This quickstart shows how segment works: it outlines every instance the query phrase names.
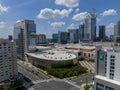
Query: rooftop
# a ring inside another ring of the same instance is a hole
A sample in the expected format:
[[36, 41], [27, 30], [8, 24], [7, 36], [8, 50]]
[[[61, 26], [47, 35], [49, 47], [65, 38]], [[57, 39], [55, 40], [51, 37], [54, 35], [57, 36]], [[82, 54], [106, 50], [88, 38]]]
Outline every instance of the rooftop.
[[68, 48], [69, 48], [82, 49], [94, 50], [95, 48], [95, 46], [84, 45], [78, 44], [72, 44], [74, 45], [71, 44], [66, 46]]
[[120, 85], [120, 82], [107, 78], [103, 76], [97, 75], [96, 74], [95, 78], [103, 80], [107, 82], [114, 83], [112, 84]]
[[49, 46], [36, 46], [37, 49], [44, 50], [48, 50], [52, 48]]
[[57, 61], [55, 60], [59, 61], [66, 60], [71, 60], [76, 58], [76, 56], [74, 54], [68, 53], [64, 51], [54, 50], [46, 50], [48, 51], [41, 52], [31, 53], [27, 53], [27, 55], [31, 55], [30, 56], [42, 59], [47, 60], [52, 60]]

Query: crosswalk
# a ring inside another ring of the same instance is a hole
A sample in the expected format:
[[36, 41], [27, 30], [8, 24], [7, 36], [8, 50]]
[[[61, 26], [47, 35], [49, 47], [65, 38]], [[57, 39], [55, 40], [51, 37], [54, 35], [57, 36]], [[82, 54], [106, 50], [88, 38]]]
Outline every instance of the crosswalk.
[[48, 82], [54, 79], [48, 79], [46, 80], [38, 80], [31, 82], [34, 84], [36, 84], [44, 82]]

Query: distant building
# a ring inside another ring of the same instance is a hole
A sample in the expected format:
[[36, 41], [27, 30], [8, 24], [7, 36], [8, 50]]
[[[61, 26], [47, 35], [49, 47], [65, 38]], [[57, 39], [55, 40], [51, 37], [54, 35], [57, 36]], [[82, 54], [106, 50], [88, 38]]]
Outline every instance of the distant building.
[[114, 26], [114, 41], [120, 43], [120, 19]]
[[85, 34], [84, 29], [84, 23], [83, 23], [79, 25], [78, 34], [79, 41], [83, 41], [84, 39], [84, 32]]
[[9, 35], [8, 38], [8, 40], [11, 40], [9, 41], [13, 40], [13, 36], [11, 35]]
[[72, 29], [68, 29], [69, 37], [69, 42], [72, 43], [78, 43], [78, 29], [73, 28], [75, 29], [70, 28]]
[[36, 37], [36, 45], [43, 44], [45, 44], [47, 42], [46, 37], [46, 35], [44, 34], [38, 34]]
[[106, 38], [105, 29], [105, 25], [100, 25], [99, 28], [99, 39], [104, 41]]
[[3, 81], [8, 82], [16, 78], [17, 78], [18, 73], [17, 70], [17, 56], [15, 43], [9, 40], [0, 39], [0, 82], [5, 82]]
[[29, 50], [30, 52], [34, 50], [35, 50], [36, 46], [36, 40], [37, 34], [33, 33], [30, 34], [30, 39]]
[[36, 33], [36, 23], [35, 25], [34, 21], [30, 20], [22, 20], [24, 21], [16, 22], [14, 25], [14, 41], [16, 42], [17, 48], [17, 53], [18, 57], [24, 60], [25, 60], [25, 53], [29, 52], [30, 40], [32, 39], [30, 38], [31, 34]]
[[90, 16], [88, 14], [85, 19], [84, 26], [84, 41], [91, 41], [91, 23]]
[[82, 40], [87, 41], [96, 41], [96, 12], [94, 11], [92, 12], [87, 14], [84, 21], [84, 39]]
[[67, 44], [69, 41], [69, 33], [67, 32], [63, 32], [59, 31], [58, 34], [58, 43], [63, 44]]
[[110, 35], [110, 41], [112, 41], [113, 43], [114, 39], [114, 35]]
[[54, 33], [53, 35], [52, 33], [52, 42], [57, 43], [58, 43], [58, 33]]
[[92, 41], [96, 41], [96, 12], [94, 11], [90, 13], [91, 19], [91, 39]]
[[101, 46], [97, 46], [96, 48], [95, 63], [95, 71], [94, 86], [94, 90], [119, 90], [120, 88], [120, 71], [119, 73], [120, 69], [120, 47], [102, 48], [104, 47]]

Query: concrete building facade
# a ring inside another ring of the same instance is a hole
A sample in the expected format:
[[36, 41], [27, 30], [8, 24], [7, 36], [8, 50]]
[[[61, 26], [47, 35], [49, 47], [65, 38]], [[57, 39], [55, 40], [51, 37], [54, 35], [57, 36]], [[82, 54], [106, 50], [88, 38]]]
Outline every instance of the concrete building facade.
[[37, 35], [36, 36], [36, 45], [43, 44], [47, 43], [46, 36], [45, 34], [39, 34]]
[[106, 49], [108, 48], [104, 48], [101, 46], [97, 46], [96, 49], [96, 56], [95, 71], [95, 80], [94, 84], [95, 84], [94, 90], [119, 90], [120, 88], [120, 71], [119, 73], [120, 69], [120, 59], [119, 61], [120, 55], [120, 47], [113, 47]]
[[4, 82], [4, 81], [8, 82], [16, 78], [18, 73], [17, 70], [17, 57], [16, 53], [17, 55], [16, 50], [16, 46], [14, 42], [8, 40], [0, 39], [0, 82]]
[[58, 43], [61, 44], [67, 44], [69, 41], [69, 33], [67, 32], [63, 32], [59, 31], [58, 34]]

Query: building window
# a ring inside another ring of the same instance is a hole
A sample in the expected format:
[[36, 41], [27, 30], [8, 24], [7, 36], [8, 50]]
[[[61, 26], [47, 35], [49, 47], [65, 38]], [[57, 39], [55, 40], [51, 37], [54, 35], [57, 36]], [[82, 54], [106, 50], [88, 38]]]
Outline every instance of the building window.
[[115, 90], [115, 89], [107, 86], [106, 85], [105, 90]]
[[96, 83], [96, 90], [104, 90], [104, 85], [99, 83]]
[[112, 55], [109, 57], [114, 59], [115, 57], [116, 56]]

